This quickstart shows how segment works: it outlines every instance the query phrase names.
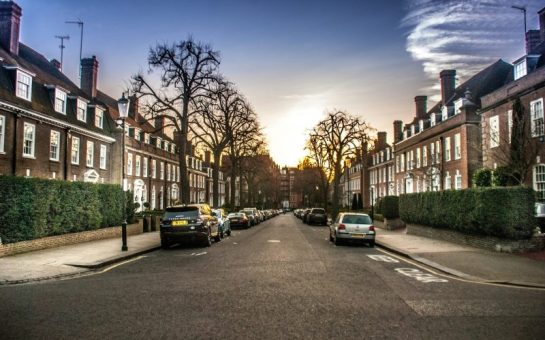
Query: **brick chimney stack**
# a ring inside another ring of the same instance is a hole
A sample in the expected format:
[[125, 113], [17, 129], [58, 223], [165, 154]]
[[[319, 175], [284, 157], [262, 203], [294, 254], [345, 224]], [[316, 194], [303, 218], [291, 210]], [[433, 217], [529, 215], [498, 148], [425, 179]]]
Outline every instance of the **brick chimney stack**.
[[61, 71], [61, 63], [56, 59], [51, 59], [50, 61], [51, 65], [57, 69], [57, 70]]
[[138, 122], [140, 118], [139, 115], [139, 100], [137, 96], [135, 95], [133, 95], [129, 97], [129, 116], [135, 120], [137, 122]]
[[444, 70], [440, 72], [441, 87], [442, 103], [445, 106], [447, 101], [451, 98], [455, 91], [456, 85], [456, 79], [455, 81], [456, 74], [456, 70]]
[[394, 136], [394, 143], [395, 143], [399, 142], [402, 138], [402, 130], [403, 122], [400, 120], [396, 120], [393, 122]]
[[97, 94], [97, 88], [98, 66], [98, 62], [95, 55], [90, 58], [85, 58], [81, 60], [81, 82], [80, 86], [83, 91], [87, 94], [93, 98], [95, 98]]
[[539, 28], [540, 33], [540, 37], [542, 42], [545, 41], [545, 7], [539, 11], [538, 11], [540, 30]]
[[419, 119], [425, 119], [425, 118], [427, 111], [427, 96], [416, 96], [414, 99], [415, 103], [415, 107], [416, 117]]
[[377, 133], [377, 140], [375, 145], [375, 149], [377, 150], [381, 150], [385, 148], [387, 143], [386, 139], [387, 137], [387, 133], [383, 131]]
[[541, 34], [539, 30], [528, 30], [526, 33], [526, 53], [528, 54], [532, 54], [534, 50], [541, 42]]
[[21, 7], [12, 1], [0, 1], [0, 45], [14, 55], [18, 55], [19, 48], [20, 19], [22, 15]]

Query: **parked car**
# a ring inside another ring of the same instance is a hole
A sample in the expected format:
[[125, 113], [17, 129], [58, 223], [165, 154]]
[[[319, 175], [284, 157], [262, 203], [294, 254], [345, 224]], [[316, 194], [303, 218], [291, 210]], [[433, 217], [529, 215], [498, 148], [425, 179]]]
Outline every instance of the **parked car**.
[[229, 219], [231, 228], [235, 228], [239, 227], [244, 228], [250, 228], [251, 226], [251, 222], [247, 215], [243, 213], [231, 213], [226, 217]]
[[218, 221], [218, 225], [220, 232], [221, 238], [225, 237], [226, 236], [230, 236], [231, 234], [230, 220], [227, 217], [227, 215], [224, 210], [220, 208], [221, 209], [215, 209], [212, 211], [214, 216], [216, 217]]
[[352, 213], [349, 212], [345, 213], [340, 213], [335, 220], [330, 226], [330, 233], [329, 240], [337, 245], [344, 241], [355, 241], [364, 243], [368, 243], [370, 247], [374, 247], [375, 243], [375, 237], [376, 235], [374, 226], [372, 225], [372, 221], [369, 215], [361, 213]]
[[251, 221], [251, 225], [254, 226], [260, 223], [260, 221], [258, 213], [256, 208], [245, 208], [239, 212], [246, 214], [250, 220]]
[[307, 216], [307, 222], [309, 225], [312, 224], [316, 224], [327, 225], [327, 215], [325, 209], [321, 208], [312, 208], [312, 209]]
[[301, 218], [304, 223], [307, 223], [307, 219], [306, 219], [311, 210], [310, 208], [306, 208], [308, 209], [304, 209], [301, 215]]
[[205, 246], [211, 246], [212, 237], [217, 242], [221, 240], [221, 236], [219, 231], [217, 218], [213, 216], [210, 207], [206, 204], [191, 204], [189, 205], [179, 205], [166, 208], [161, 219], [160, 230], [161, 246], [166, 249], [172, 244], [178, 241], [188, 241], [201, 243]]

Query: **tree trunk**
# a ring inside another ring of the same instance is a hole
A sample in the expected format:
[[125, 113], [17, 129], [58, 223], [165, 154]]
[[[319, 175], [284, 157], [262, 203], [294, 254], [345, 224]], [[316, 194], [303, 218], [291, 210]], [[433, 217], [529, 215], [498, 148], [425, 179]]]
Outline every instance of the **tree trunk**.
[[220, 162], [221, 152], [217, 151], [215, 151], [213, 157], [214, 157], [213, 176], [213, 206], [219, 208], [219, 174]]
[[181, 200], [183, 204], [190, 204], [190, 187], [189, 182], [187, 165], [186, 158], [187, 141], [188, 131], [188, 124], [189, 98], [184, 98], [182, 117], [181, 128], [182, 130], [180, 136], [180, 163], [180, 178], [181, 196]]

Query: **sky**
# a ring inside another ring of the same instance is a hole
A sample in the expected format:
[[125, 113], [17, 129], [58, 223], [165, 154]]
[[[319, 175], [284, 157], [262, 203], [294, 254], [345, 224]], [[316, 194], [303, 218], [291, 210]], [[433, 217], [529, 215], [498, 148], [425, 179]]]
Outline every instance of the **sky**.
[[510, 63], [524, 54], [524, 24], [522, 12], [512, 9], [511, 5], [527, 5], [527, 29], [538, 28], [537, 13], [545, 4], [537, 0], [457, 0], [384, 0], [380, 1], [320, 0], [189, 0], [132, 1], [17, 0], [23, 11], [20, 40], [49, 59], [60, 59], [59, 41], [55, 35], [70, 35], [65, 43], [63, 71], [77, 84], [80, 37], [79, 26], [64, 22], [78, 20], [84, 21], [83, 42], [83, 57], [97, 56], [99, 63], [98, 88], [117, 99], [128, 85], [132, 74], [148, 70], [146, 61], [149, 49], [159, 43], [172, 43], [190, 37], [209, 44], [221, 53], [220, 71], [246, 96], [258, 114], [273, 159], [280, 165], [295, 166], [305, 155], [304, 144], [309, 131], [330, 110], [341, 109], [361, 118], [378, 131], [386, 131], [391, 143], [393, 120], [410, 121], [414, 116], [414, 96], [427, 94], [430, 108], [439, 98], [439, 72], [444, 69], [456, 68], [458, 84], [500, 58]]

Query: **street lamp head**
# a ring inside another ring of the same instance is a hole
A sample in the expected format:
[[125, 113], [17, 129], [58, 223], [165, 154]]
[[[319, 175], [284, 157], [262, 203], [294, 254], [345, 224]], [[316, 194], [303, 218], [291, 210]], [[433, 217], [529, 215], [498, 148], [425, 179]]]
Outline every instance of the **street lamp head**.
[[122, 120], [123, 119], [127, 118], [128, 114], [129, 106], [129, 98], [128, 100], [125, 96], [125, 93], [123, 93], [121, 98], [118, 101], [118, 106], [119, 116]]

